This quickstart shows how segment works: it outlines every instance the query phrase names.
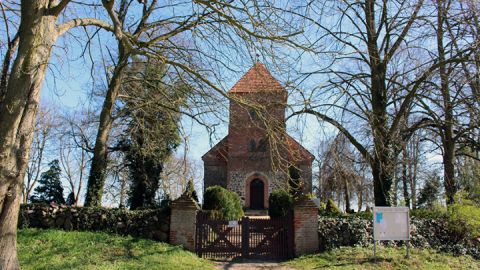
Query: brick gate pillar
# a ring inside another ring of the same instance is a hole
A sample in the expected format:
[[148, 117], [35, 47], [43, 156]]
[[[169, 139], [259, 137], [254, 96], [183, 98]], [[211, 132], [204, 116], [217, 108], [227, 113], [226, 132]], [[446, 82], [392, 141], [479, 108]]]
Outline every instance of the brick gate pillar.
[[169, 240], [170, 244], [177, 245], [183, 245], [184, 248], [190, 251], [195, 251], [195, 242], [196, 220], [196, 215], [199, 207], [195, 201], [190, 197], [186, 195], [183, 195], [176, 200], [172, 202], [171, 207], [170, 230], [170, 235]]
[[300, 256], [306, 254], [313, 253], [317, 251], [319, 246], [318, 233], [318, 209], [311, 199], [306, 197], [302, 198], [294, 204], [293, 213], [294, 244], [294, 252], [295, 256]]

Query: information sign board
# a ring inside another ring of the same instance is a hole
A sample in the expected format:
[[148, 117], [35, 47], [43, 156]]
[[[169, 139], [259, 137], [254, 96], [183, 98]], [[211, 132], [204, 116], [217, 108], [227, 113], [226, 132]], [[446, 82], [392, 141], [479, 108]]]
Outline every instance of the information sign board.
[[410, 240], [409, 211], [409, 207], [373, 207], [373, 217], [374, 241], [385, 240]]

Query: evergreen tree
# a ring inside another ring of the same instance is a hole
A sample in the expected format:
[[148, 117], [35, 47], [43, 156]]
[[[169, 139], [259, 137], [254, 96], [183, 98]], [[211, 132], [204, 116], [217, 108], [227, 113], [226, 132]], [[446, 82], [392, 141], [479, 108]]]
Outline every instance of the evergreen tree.
[[437, 201], [438, 203], [438, 197], [440, 193], [440, 191], [441, 183], [440, 178], [436, 172], [433, 172], [432, 174], [428, 176], [423, 187], [420, 191], [418, 198], [418, 206], [424, 208], [432, 208]]
[[194, 187], [193, 181], [191, 180], [190, 179], [187, 183], [186, 190], [185, 188], [185, 193], [192, 198], [198, 203], [199, 201], [198, 196]]
[[72, 193], [71, 191], [67, 197], [66, 202], [67, 205], [71, 205], [70, 206], [75, 204], [75, 199], [73, 191]]
[[49, 168], [47, 171], [42, 173], [40, 178], [38, 182], [39, 185], [34, 189], [34, 194], [31, 198], [31, 202], [38, 203], [42, 202], [46, 203], [50, 203], [52, 202], [60, 204], [65, 204], [65, 200], [63, 194], [63, 189], [60, 178], [61, 170], [59, 165], [59, 161], [56, 159], [49, 163]]

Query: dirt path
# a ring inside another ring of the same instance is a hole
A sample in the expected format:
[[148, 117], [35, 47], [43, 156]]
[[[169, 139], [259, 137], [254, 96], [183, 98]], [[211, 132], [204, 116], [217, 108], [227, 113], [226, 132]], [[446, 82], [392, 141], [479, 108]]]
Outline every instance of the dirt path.
[[272, 269], [279, 270], [292, 270], [294, 269], [281, 265], [281, 263], [275, 262], [269, 262], [254, 260], [244, 260], [246, 261], [232, 262], [216, 262], [216, 270], [274, 270]]

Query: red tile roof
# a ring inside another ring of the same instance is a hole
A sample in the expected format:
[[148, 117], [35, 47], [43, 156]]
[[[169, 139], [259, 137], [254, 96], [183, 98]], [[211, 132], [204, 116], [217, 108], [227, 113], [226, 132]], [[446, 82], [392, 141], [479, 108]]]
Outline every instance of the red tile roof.
[[284, 87], [275, 79], [267, 69], [264, 64], [258, 62], [250, 68], [230, 90], [231, 93], [246, 93], [250, 92], [281, 91], [286, 91]]
[[297, 161], [307, 161], [312, 162], [315, 158], [313, 154], [312, 154], [305, 148], [292, 137], [290, 135], [286, 134], [286, 141], [288, 149], [288, 152], [290, 156], [289, 158], [292, 160]]

